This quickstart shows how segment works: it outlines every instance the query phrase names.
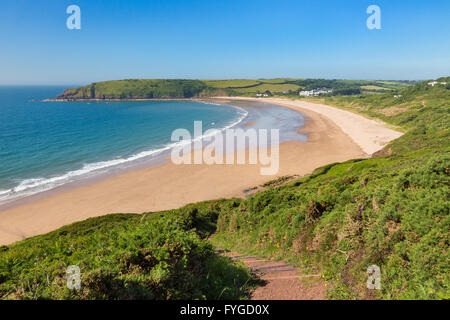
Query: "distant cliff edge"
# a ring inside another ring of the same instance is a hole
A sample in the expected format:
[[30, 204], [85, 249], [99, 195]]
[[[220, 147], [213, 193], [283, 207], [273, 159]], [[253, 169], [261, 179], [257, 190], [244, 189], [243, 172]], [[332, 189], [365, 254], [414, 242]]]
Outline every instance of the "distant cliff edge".
[[49, 100], [73, 100], [102, 99], [133, 99], [174, 98], [187, 98], [200, 97], [207, 87], [201, 80], [185, 80], [133, 79], [128, 80], [118, 80], [93, 83], [89, 85], [76, 88], [67, 89], [54, 99]]

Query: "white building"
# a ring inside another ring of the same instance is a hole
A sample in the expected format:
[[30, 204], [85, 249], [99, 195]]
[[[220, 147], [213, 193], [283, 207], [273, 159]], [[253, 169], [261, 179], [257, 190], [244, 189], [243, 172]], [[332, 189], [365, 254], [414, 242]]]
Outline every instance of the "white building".
[[301, 96], [310, 97], [308, 96], [313, 96], [314, 92], [313, 90], [309, 91], [300, 91], [299, 94]]
[[448, 83], [446, 82], [440, 82], [436, 81], [432, 81], [428, 83], [428, 85], [433, 86], [440, 84], [442, 85], [446, 85]]
[[333, 92], [333, 89], [323, 88], [318, 88], [313, 90], [307, 91], [300, 91], [299, 94], [301, 96], [308, 97], [312, 96], [316, 96], [325, 95]]

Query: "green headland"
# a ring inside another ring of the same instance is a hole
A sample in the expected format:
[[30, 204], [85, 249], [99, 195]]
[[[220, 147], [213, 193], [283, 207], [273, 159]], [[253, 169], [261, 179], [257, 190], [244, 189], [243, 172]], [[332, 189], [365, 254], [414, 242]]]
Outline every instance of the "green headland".
[[89, 85], [65, 90], [57, 99], [74, 100], [99, 99], [159, 99], [182, 98], [195, 98], [215, 96], [253, 96], [264, 93], [271, 95], [280, 95], [293, 96], [298, 95], [299, 90], [313, 90], [317, 88], [328, 88], [333, 90], [332, 95], [345, 95], [379, 93], [397, 90], [412, 85], [415, 81], [368, 81], [346, 80], [304, 79], [230, 80], [218, 80], [146, 79], [126, 79], [93, 83]]

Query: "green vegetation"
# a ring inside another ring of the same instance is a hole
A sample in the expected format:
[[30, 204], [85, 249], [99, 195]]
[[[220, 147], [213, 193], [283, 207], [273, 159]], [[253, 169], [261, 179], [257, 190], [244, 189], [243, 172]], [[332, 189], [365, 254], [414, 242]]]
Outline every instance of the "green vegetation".
[[77, 88], [68, 89], [56, 98], [61, 99], [120, 99], [185, 98], [202, 97], [223, 95], [228, 96], [254, 96], [259, 93], [268, 93], [278, 95], [298, 95], [298, 90], [310, 90], [322, 87], [333, 89], [335, 95], [352, 95], [367, 92], [382, 92], [400, 88], [410, 85], [406, 82], [367, 81], [345, 80], [305, 79], [284, 79], [254, 80], [245, 79], [233, 80], [174, 80], [152, 79], [132, 79], [100, 82]]
[[[204, 240], [215, 228], [214, 223], [219, 213], [234, 204], [217, 201], [183, 208], [179, 210], [143, 215], [120, 214], [91, 219], [65, 227], [45, 235], [34, 237], [9, 246], [0, 247], [0, 298], [9, 299], [236, 299], [245, 298], [248, 290], [255, 282], [245, 268], [217, 255], [210, 243]], [[81, 270], [81, 281], [82, 285], [80, 290], [69, 290], [66, 285], [67, 281], [66, 268], [71, 265], [78, 265]]]
[[[217, 200], [191, 205], [177, 210], [139, 215], [113, 215], [91, 219], [49, 233], [0, 248], [0, 297], [25, 299], [30, 298], [143, 298], [166, 299], [195, 298], [242, 298], [254, 282], [243, 268], [217, 256], [211, 244], [245, 254], [258, 254], [273, 258], [283, 258], [302, 267], [320, 269], [327, 284], [329, 298], [337, 299], [450, 299], [449, 245], [450, 209], [450, 86], [421, 84], [378, 95], [346, 97], [328, 97], [318, 100], [383, 120], [404, 130], [405, 134], [369, 159], [360, 159], [324, 166], [308, 176], [283, 182], [283, 177], [267, 184], [268, 189], [244, 199]], [[65, 289], [65, 268], [72, 264], [80, 265], [82, 272], [82, 288], [79, 292]], [[374, 264], [381, 268], [381, 291], [366, 289], [367, 267]], [[450, 83], [450, 77], [438, 81]]]
[[[318, 101], [343, 107], [387, 122], [402, 128], [406, 133], [370, 159], [350, 161], [319, 168], [311, 175], [259, 193], [242, 202], [238, 209], [219, 216], [217, 231], [213, 241], [217, 245], [250, 254], [258, 254], [287, 259], [304, 267], [320, 266], [325, 279], [330, 283], [329, 298], [436, 299], [449, 298], [450, 272], [449, 258], [450, 196], [450, 142], [450, 88], [443, 85], [432, 87], [425, 83], [397, 91], [398, 99], [391, 93], [374, 96], [344, 97], [329, 97]], [[379, 292], [366, 289], [367, 267], [373, 264], [381, 266], [382, 288]], [[450, 77], [437, 80], [449, 83]]]
[[152, 79], [126, 79], [128, 80], [107, 81], [103, 82], [93, 83], [87, 86], [65, 90], [63, 94], [59, 95], [57, 99], [141, 99], [164, 98], [190, 98], [199, 95], [206, 87], [202, 81], [196, 80], [174, 80]]
[[336, 96], [347, 95], [356, 95], [361, 94], [386, 92], [392, 90], [404, 88], [416, 82], [404, 81], [380, 81], [358, 80], [336, 80], [314, 79], [306, 79], [304, 80], [299, 80], [292, 82], [301, 86], [306, 90], [311, 90], [324, 87], [333, 89], [332, 95]]

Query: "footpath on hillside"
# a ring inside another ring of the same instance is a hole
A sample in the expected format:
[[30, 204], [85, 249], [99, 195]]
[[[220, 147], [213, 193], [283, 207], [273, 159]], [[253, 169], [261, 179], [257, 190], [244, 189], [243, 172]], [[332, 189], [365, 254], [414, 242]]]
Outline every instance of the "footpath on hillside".
[[283, 261], [272, 261], [259, 256], [255, 256], [241, 255], [234, 252], [222, 252], [221, 254], [233, 260], [242, 262], [249, 269], [251, 273], [258, 277], [261, 281], [261, 285], [250, 293], [250, 300], [322, 300], [326, 299], [326, 291], [327, 283], [322, 279], [321, 274], [306, 274], [302, 269]]

